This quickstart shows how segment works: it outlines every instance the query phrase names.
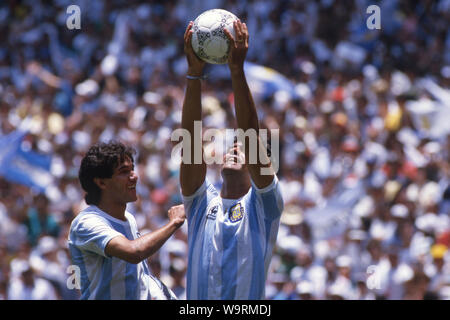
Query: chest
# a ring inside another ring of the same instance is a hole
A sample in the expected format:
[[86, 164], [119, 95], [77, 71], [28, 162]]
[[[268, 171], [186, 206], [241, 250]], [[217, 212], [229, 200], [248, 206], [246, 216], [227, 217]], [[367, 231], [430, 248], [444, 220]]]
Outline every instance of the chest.
[[205, 215], [207, 224], [212, 222], [226, 225], [227, 227], [237, 228], [241, 225], [247, 220], [249, 212], [248, 208], [243, 201], [239, 201], [235, 203], [229, 204], [223, 204], [220, 199], [216, 198], [211, 201], [208, 205], [206, 209], [206, 215]]

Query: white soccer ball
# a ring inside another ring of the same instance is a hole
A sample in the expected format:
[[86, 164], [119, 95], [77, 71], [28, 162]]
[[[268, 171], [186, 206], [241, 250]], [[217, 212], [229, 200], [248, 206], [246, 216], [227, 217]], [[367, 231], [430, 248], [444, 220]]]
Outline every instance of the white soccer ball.
[[235, 37], [233, 22], [238, 19], [234, 14], [222, 9], [212, 9], [204, 12], [198, 16], [195, 20], [192, 28], [193, 32], [192, 39], [192, 46], [194, 51], [198, 57], [208, 63], [215, 64], [224, 64], [227, 62], [229, 49], [229, 41], [224, 31], [225, 27]]

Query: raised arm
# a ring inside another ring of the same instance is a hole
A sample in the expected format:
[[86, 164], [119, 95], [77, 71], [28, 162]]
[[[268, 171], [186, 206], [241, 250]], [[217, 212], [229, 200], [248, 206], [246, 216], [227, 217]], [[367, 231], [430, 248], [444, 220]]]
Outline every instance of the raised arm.
[[[184, 37], [184, 49], [187, 59], [188, 64], [187, 83], [186, 91], [182, 111], [182, 120], [181, 124], [183, 129], [187, 130], [190, 134], [191, 141], [190, 156], [190, 163], [185, 163], [182, 160], [180, 171], [180, 182], [183, 196], [187, 196], [191, 195], [201, 186], [205, 179], [206, 173], [206, 165], [203, 159], [203, 149], [195, 150], [195, 140], [199, 146], [202, 138], [201, 132], [195, 132], [194, 127], [194, 121], [202, 121], [201, 90], [201, 80], [189, 77], [199, 77], [202, 75], [205, 62], [201, 61], [195, 54], [192, 48], [191, 41], [193, 31], [191, 29], [193, 24], [191, 21], [186, 30]], [[195, 151], [200, 154], [195, 157]], [[202, 162], [196, 164], [196, 159]]]
[[251, 92], [248, 86], [244, 71], [244, 63], [249, 44], [249, 36], [246, 24], [239, 20], [234, 23], [234, 27], [236, 38], [225, 28], [225, 32], [230, 41], [230, 51], [228, 63], [231, 72], [232, 86], [234, 94], [236, 116], [238, 128], [246, 131], [252, 128], [256, 132], [258, 139], [257, 154], [258, 154], [256, 163], [250, 163], [250, 153], [251, 148], [248, 144], [253, 142], [251, 140], [245, 144], [245, 152], [246, 160], [251, 178], [258, 188], [263, 188], [267, 186], [273, 181], [274, 175], [273, 170], [269, 170], [271, 174], [261, 174], [263, 168], [267, 168], [271, 167], [270, 160], [265, 150], [259, 153], [260, 148], [264, 148], [259, 135], [259, 123], [256, 109]]
[[61, 86], [62, 79], [48, 71], [42, 67], [42, 65], [35, 61], [31, 62], [27, 65], [27, 71], [31, 74], [35, 75], [36, 76], [40, 79], [47, 85], [51, 87], [59, 89]]

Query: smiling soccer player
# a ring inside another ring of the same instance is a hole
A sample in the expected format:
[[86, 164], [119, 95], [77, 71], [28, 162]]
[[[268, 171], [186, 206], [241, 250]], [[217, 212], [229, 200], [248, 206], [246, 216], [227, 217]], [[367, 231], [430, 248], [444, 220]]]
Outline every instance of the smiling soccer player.
[[119, 142], [112, 142], [93, 145], [82, 160], [79, 173], [79, 179], [82, 187], [86, 192], [85, 200], [89, 207], [80, 212], [71, 224], [69, 239], [69, 247], [73, 263], [79, 267], [81, 272], [81, 299], [138, 299], [142, 300], [153, 299], [176, 299], [175, 295], [159, 280], [151, 274], [146, 259], [156, 252], [184, 222], [185, 218], [183, 205], [173, 207], [168, 211], [169, 222], [162, 228], [140, 237], [135, 219], [126, 209], [126, 204], [137, 200], [136, 187], [138, 178], [134, 170], [133, 150]]

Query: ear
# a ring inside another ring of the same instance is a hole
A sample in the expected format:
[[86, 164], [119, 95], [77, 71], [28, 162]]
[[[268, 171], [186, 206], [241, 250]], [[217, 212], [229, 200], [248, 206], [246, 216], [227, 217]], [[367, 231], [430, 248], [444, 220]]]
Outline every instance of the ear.
[[99, 178], [94, 178], [94, 183], [102, 190], [104, 190], [106, 188], [106, 184], [104, 180], [105, 179]]

